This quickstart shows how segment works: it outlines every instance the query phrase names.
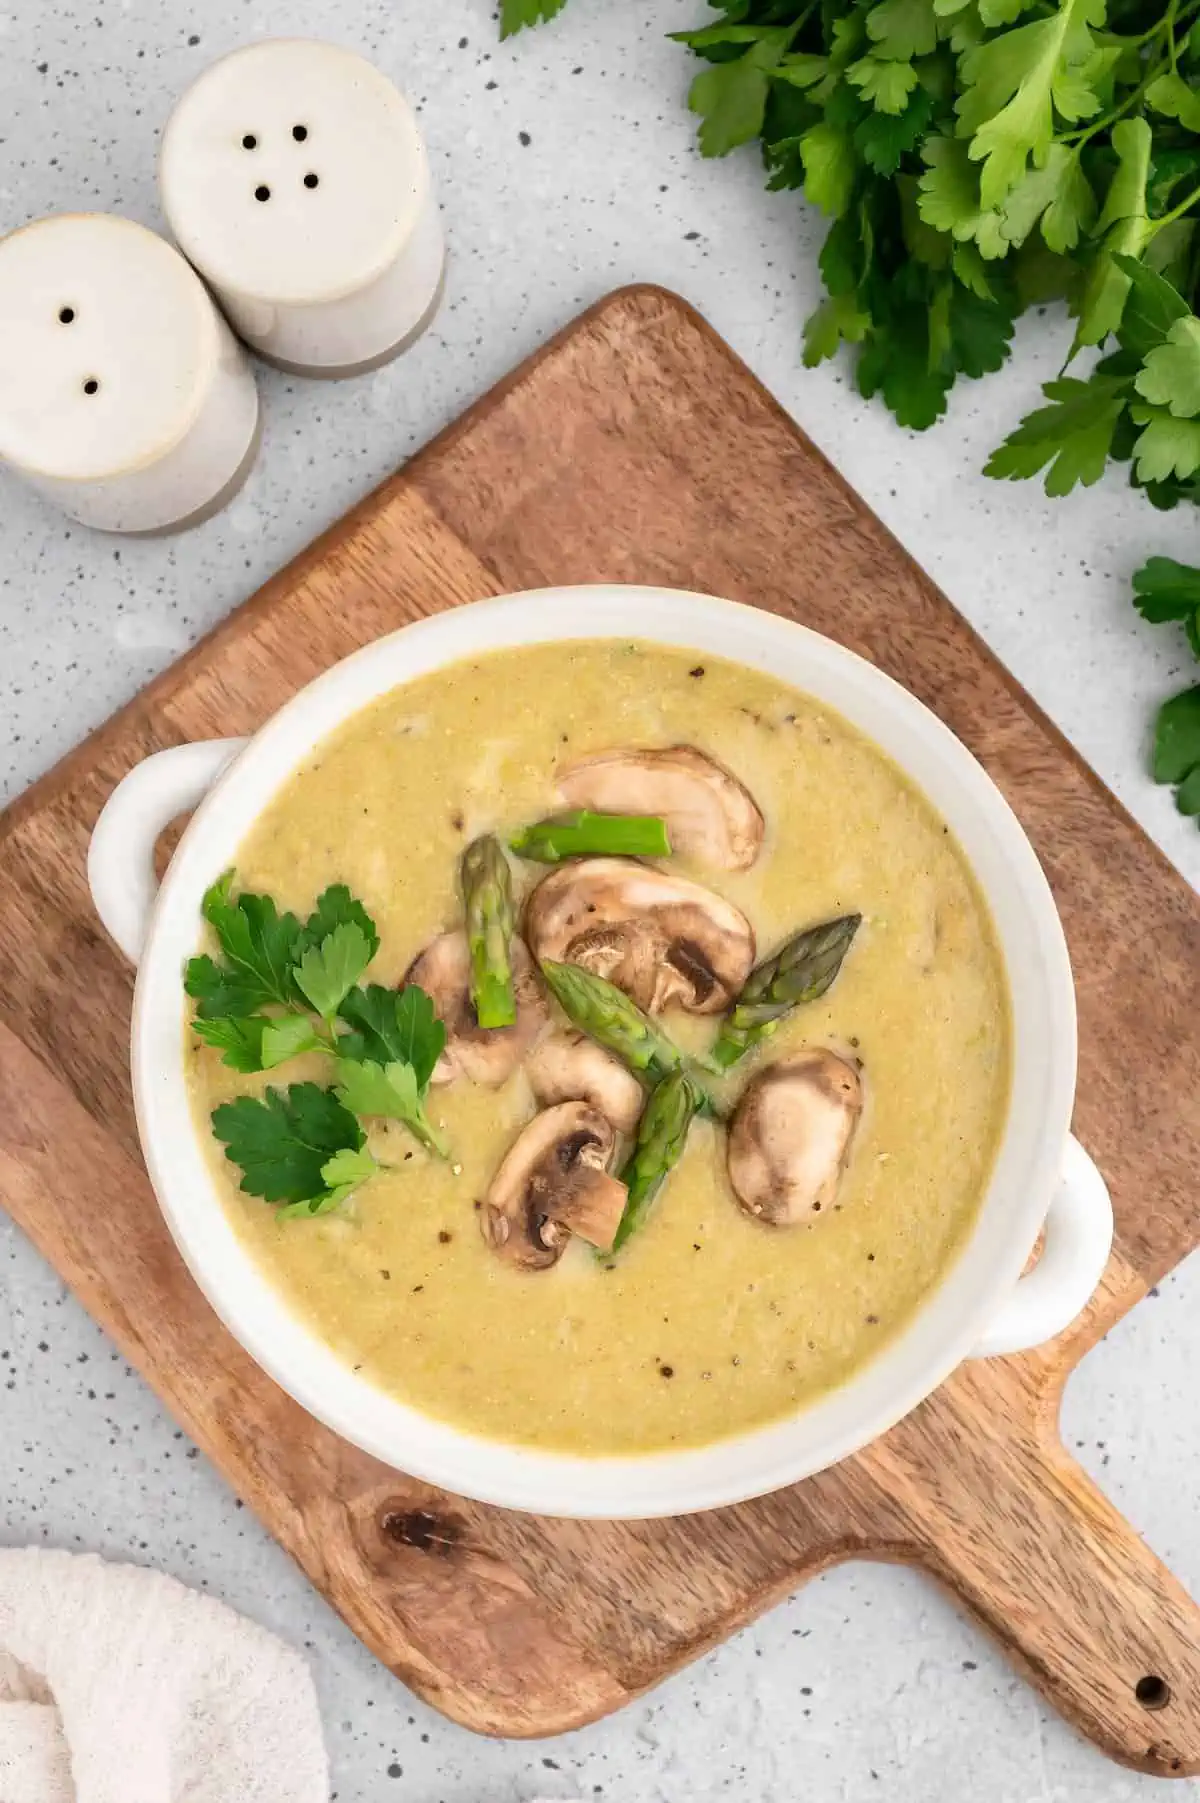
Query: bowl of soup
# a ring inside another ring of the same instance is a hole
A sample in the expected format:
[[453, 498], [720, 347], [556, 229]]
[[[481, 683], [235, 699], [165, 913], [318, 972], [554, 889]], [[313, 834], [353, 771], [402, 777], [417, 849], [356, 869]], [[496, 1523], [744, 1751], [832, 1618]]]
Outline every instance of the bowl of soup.
[[[1100, 1174], [1069, 1133], [1075, 1081], [1075, 1003], [1063, 931], [1038, 860], [1000, 792], [951, 732], [893, 680], [828, 639], [756, 609], [682, 591], [594, 586], [543, 591], [464, 606], [373, 643], [314, 681], [249, 740], [179, 746], [147, 760], [121, 782], [96, 825], [88, 868], [99, 916], [138, 967], [131, 1044], [136, 1116], [152, 1184], [178, 1247], [214, 1310], [265, 1370], [321, 1421], [390, 1465], [477, 1500], [560, 1516], [628, 1517], [690, 1512], [773, 1490], [840, 1460], [888, 1429], [969, 1357], [1018, 1350], [1065, 1328], [1098, 1284], [1111, 1241], [1111, 1206]], [[157, 891], [152, 851], [165, 824], [196, 810]], [[1044, 1228], [1041, 1261], [1021, 1275]]]

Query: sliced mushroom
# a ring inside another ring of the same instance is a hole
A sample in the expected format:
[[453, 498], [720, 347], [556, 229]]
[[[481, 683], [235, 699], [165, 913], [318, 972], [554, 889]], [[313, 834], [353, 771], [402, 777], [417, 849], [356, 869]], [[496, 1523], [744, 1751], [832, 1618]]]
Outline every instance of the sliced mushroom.
[[573, 1100], [541, 1112], [525, 1127], [501, 1164], [482, 1204], [481, 1225], [486, 1242], [507, 1262], [523, 1270], [543, 1270], [558, 1262], [572, 1233], [603, 1250], [610, 1249], [626, 1204], [627, 1189], [607, 1171], [617, 1142], [612, 1124], [586, 1101]]
[[693, 1012], [712, 1013], [725, 1009], [741, 988], [754, 962], [755, 938], [749, 922], [734, 905], [700, 885], [650, 866], [615, 857], [573, 861], [558, 867], [536, 887], [526, 907], [526, 934], [537, 961], [572, 962], [615, 983], [650, 1013], [675, 1003]]
[[734, 775], [706, 754], [693, 747], [682, 745], [659, 750], [617, 749], [577, 762], [558, 772], [558, 787], [567, 803], [598, 812], [655, 815], [665, 820], [673, 850], [712, 867], [741, 870], [753, 864], [763, 843], [764, 819], [752, 796]]
[[554, 1031], [541, 1040], [526, 1059], [525, 1069], [536, 1099], [544, 1108], [571, 1099], [585, 1100], [606, 1117], [619, 1132], [632, 1133], [643, 1110], [646, 1096], [639, 1081], [620, 1061], [583, 1034], [573, 1030]]
[[730, 1123], [727, 1156], [729, 1178], [741, 1208], [768, 1225], [789, 1226], [814, 1218], [832, 1205], [862, 1106], [862, 1084], [856, 1066], [828, 1049], [812, 1048], [767, 1066], [749, 1083]]
[[521, 1062], [547, 1021], [549, 1012], [525, 944], [515, 936], [510, 945], [518, 1016], [511, 1027], [488, 1029], [479, 1027], [470, 997], [470, 958], [466, 933], [458, 929], [439, 936], [415, 959], [405, 979], [426, 990], [447, 1030], [447, 1043], [430, 1080], [435, 1084], [447, 1084], [461, 1077], [493, 1087], [504, 1082]]

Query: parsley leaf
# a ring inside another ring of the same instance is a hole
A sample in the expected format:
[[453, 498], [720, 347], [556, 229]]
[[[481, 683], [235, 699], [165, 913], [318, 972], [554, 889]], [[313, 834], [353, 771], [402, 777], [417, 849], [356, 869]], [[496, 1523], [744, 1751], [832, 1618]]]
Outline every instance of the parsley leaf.
[[1084, 73], [1097, 48], [1091, 27], [1103, 24], [1105, 0], [1062, 0], [1052, 16], [1002, 32], [966, 54], [960, 67], [963, 89], [957, 103], [961, 134], [970, 138], [970, 158], [983, 164], [979, 196], [985, 209], [1001, 204], [1026, 169], [1030, 157], [1039, 165], [1044, 163], [1054, 136], [1055, 110], [1067, 122], [1089, 117], [1100, 110], [1101, 100]]
[[371, 943], [361, 926], [352, 921], [344, 921], [318, 943], [304, 951], [294, 973], [296, 985], [318, 1013], [327, 1021], [331, 1021], [344, 999], [363, 973], [373, 954]]
[[985, 467], [985, 474], [1000, 479], [1030, 478], [1048, 465], [1044, 486], [1048, 496], [1062, 496], [1078, 485], [1091, 486], [1102, 476], [1129, 385], [1119, 378], [1094, 375], [1088, 382], [1063, 376], [1042, 389], [1050, 405], [1032, 411], [990, 457]]
[[1164, 406], [1178, 418], [1190, 418], [1200, 413], [1200, 320], [1190, 314], [1174, 321], [1169, 327], [1163, 342], [1149, 351], [1134, 384], [1139, 393], [1148, 401]]
[[327, 1189], [323, 1195], [310, 1201], [299, 1201], [279, 1207], [279, 1218], [309, 1217], [331, 1212], [373, 1176], [380, 1168], [372, 1154], [365, 1149], [357, 1150], [347, 1149], [336, 1153], [321, 1169], [321, 1178]]
[[1113, 127], [1111, 141], [1118, 160], [1094, 234], [1104, 234], [1103, 242], [1092, 263], [1084, 289], [1073, 350], [1102, 343], [1105, 337], [1119, 328], [1132, 281], [1123, 265], [1126, 258], [1138, 255], [1144, 247], [1149, 229], [1146, 207], [1146, 193], [1153, 137], [1145, 118], [1123, 119]]
[[279, 914], [271, 897], [246, 893], [232, 900], [233, 872], [229, 871], [205, 893], [201, 911], [216, 935], [225, 961], [219, 965], [207, 954], [188, 961], [184, 988], [197, 1002], [201, 1018], [247, 1017], [269, 1002], [289, 1006], [299, 999], [293, 976], [293, 965], [302, 928], [292, 913]]
[[418, 986], [410, 984], [398, 991], [375, 985], [350, 991], [339, 1008], [340, 1017], [353, 1030], [341, 1036], [338, 1043], [339, 1056], [347, 1060], [380, 1064], [403, 1063], [413, 1067], [419, 1092], [424, 1095], [446, 1042], [446, 1026], [435, 1014], [432, 999]]
[[337, 1094], [341, 1102], [355, 1115], [394, 1118], [406, 1124], [420, 1141], [443, 1158], [447, 1156], [447, 1145], [428, 1118], [413, 1065], [396, 1061], [385, 1064], [344, 1060], [339, 1063]]
[[379, 950], [379, 935], [374, 921], [361, 902], [356, 899], [346, 885], [336, 884], [327, 888], [318, 899], [314, 910], [304, 926], [298, 953], [319, 945], [341, 925], [352, 924], [361, 930], [369, 946], [369, 957], [373, 958]]
[[853, 134], [853, 142], [859, 154], [872, 171], [881, 175], [894, 175], [901, 167], [905, 154], [913, 150], [928, 125], [933, 109], [933, 101], [925, 87], [916, 87], [902, 110], [895, 113], [873, 112], [856, 127]]
[[263, 1036], [269, 1020], [263, 1016], [253, 1016], [246, 1018], [194, 1019], [193, 1029], [203, 1042], [223, 1052], [222, 1064], [244, 1074], [259, 1072], [263, 1069]]
[[1143, 428], [1133, 448], [1137, 477], [1144, 483], [1161, 482], [1173, 477], [1185, 481], [1200, 471], [1200, 419], [1178, 419], [1167, 409], [1136, 401], [1128, 407], [1131, 419]]
[[917, 83], [917, 73], [911, 64], [887, 60], [878, 55], [869, 54], [850, 66], [846, 75], [847, 80], [854, 85], [863, 100], [871, 103], [879, 112], [889, 115], [903, 114], [910, 95]]
[[213, 1134], [226, 1146], [226, 1157], [242, 1170], [241, 1190], [270, 1202], [310, 1204], [332, 1205], [332, 1189], [324, 1174], [325, 1167], [338, 1151], [361, 1151], [366, 1138], [355, 1116], [342, 1105], [333, 1090], [310, 1083], [293, 1084], [284, 1092], [269, 1088], [261, 1100], [243, 1096], [212, 1111]]
[[1113, 261], [1130, 280], [1130, 291], [1121, 320], [1118, 336], [1121, 347], [1143, 357], [1151, 350], [1164, 342], [1172, 325], [1178, 320], [1190, 316], [1187, 304], [1171, 284], [1162, 276], [1134, 258], [1120, 253], [1114, 253]]
[[1150, 558], [1133, 576], [1134, 603], [1144, 619], [1155, 624], [1176, 621], [1183, 623], [1194, 655], [1200, 660], [1200, 569], [1163, 556]]
[[1176, 71], [1168, 71], [1156, 78], [1146, 89], [1145, 100], [1149, 107], [1160, 114], [1177, 120], [1189, 131], [1200, 133], [1200, 94]]
[[261, 1069], [268, 1070], [305, 1053], [330, 1050], [328, 1044], [316, 1034], [308, 1017], [304, 1015], [289, 1015], [266, 1019], [263, 1024], [261, 1051]]
[[701, 153], [706, 157], [720, 157], [758, 136], [762, 131], [770, 87], [770, 72], [776, 68], [786, 51], [793, 33], [790, 28], [776, 29], [755, 29], [752, 41], [742, 55], [719, 63], [694, 78], [689, 96], [689, 107], [703, 118], [699, 136]]
[[803, 362], [806, 367], [813, 367], [820, 362], [835, 355], [842, 342], [861, 343], [871, 323], [869, 315], [859, 309], [852, 295], [832, 295], [814, 311], [805, 324]]
[[500, 34], [502, 41], [524, 28], [548, 21], [556, 17], [566, 4], [566, 0], [501, 0], [501, 23]]
[[837, 216], [845, 212], [853, 196], [856, 168], [852, 134], [825, 119], [811, 128], [800, 140], [799, 148], [805, 171], [805, 197], [827, 214]]
[[971, 378], [977, 378], [1000, 369], [1008, 355], [1013, 333], [1012, 309], [998, 296], [985, 299], [954, 281], [948, 285], [950, 344], [957, 370]]
[[240, 1018], [194, 1019], [193, 1029], [201, 1040], [224, 1053], [223, 1064], [244, 1074], [269, 1070], [303, 1053], [330, 1050], [328, 1044], [317, 1036], [307, 1015], [286, 1015], [281, 1017], [255, 1016]]
[[876, 55], [890, 60], [903, 61], [932, 52], [936, 48], [937, 36], [936, 19], [928, 0], [881, 0], [866, 16], [867, 33], [877, 48]]
[[859, 391], [867, 398], [880, 391], [900, 424], [919, 430], [933, 424], [945, 409], [951, 374], [931, 364], [930, 312], [917, 301], [897, 303], [885, 328], [876, 330], [860, 356], [857, 372]]
[[1161, 707], [1157, 720], [1153, 764], [1153, 777], [1160, 783], [1178, 785], [1177, 802], [1181, 811], [1189, 814], [1200, 813], [1200, 685], [1172, 697]]

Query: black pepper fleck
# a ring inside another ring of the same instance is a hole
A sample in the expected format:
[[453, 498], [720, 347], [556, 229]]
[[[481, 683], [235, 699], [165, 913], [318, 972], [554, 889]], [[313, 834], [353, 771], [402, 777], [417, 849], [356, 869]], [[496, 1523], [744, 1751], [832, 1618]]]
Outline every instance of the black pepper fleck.
[[691, 678], [696, 679], [703, 678], [706, 672], [704, 665], [697, 665], [689, 670], [688, 674]]
[[531, 137], [529, 133], [522, 131], [518, 133], [519, 142], [526, 148], [531, 144]]
[[674, 1367], [664, 1364], [659, 1366], [660, 1375], [666, 1379], [671, 1379], [674, 1375]]
[[451, 1243], [453, 1236], [450, 1231], [444, 1229], [439, 1231], [438, 1238], [440, 1244], [447, 1244]]

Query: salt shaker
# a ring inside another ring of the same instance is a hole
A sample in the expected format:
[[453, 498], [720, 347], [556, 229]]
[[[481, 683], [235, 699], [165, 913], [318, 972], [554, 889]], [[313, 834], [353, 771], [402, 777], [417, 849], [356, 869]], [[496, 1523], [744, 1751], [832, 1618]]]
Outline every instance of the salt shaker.
[[376, 367], [403, 350], [432, 318], [440, 298], [446, 252], [428, 159], [412, 109], [400, 91], [371, 63], [345, 48], [307, 39], [276, 39], [245, 46], [208, 68], [179, 99], [163, 135], [159, 171], [163, 208], [178, 245], [212, 288], [239, 336], [269, 361], [300, 374], [338, 376]]
[[127, 534], [178, 530], [215, 512], [241, 486], [257, 452], [259, 415], [256, 385], [242, 351], [194, 271], [165, 240], [132, 221], [106, 214], [68, 214], [47, 217], [0, 239], [0, 458], [71, 517], [90, 526]]

